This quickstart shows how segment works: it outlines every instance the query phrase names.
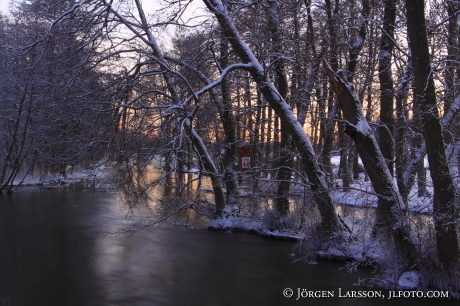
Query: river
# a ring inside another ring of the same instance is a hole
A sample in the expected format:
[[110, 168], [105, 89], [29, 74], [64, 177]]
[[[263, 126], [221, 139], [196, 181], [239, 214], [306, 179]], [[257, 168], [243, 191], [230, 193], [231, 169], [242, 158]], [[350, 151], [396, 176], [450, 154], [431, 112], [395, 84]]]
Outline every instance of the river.
[[[381, 297], [364, 299], [338, 297], [352, 291], [381, 289], [353, 286], [360, 279], [375, 277], [369, 269], [350, 273], [339, 263], [321, 261], [317, 264], [308, 264], [298, 259], [303, 256], [292, 242], [265, 239], [245, 234], [231, 234], [211, 232], [193, 223], [189, 227], [171, 226], [145, 230], [131, 235], [113, 235], [108, 233], [131, 223], [120, 205], [116, 194], [88, 191], [77, 184], [56, 189], [48, 189], [44, 187], [22, 187], [14, 194], [0, 196], [0, 305], [14, 306], [23, 305], [264, 305], [458, 305], [458, 301], [444, 299], [410, 298], [396, 298], [388, 300], [388, 292], [383, 290]], [[293, 296], [289, 299], [283, 296], [283, 292], [287, 287], [293, 289]], [[302, 289], [306, 289], [310, 297], [297, 298]]]

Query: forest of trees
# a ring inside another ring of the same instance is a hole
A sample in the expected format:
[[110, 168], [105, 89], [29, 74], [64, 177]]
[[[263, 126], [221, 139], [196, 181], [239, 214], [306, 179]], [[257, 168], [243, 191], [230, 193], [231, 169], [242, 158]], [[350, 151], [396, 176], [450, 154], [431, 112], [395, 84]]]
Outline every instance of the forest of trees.
[[[153, 2], [134, 0], [12, 0], [11, 13], [0, 17], [0, 148], [0, 192], [12, 193], [26, 176], [50, 172], [64, 176], [73, 167], [93, 167], [103, 164], [114, 168], [117, 180], [131, 206], [138, 204], [155, 188], [175, 187], [174, 194], [159, 206], [162, 220], [181, 210], [191, 209], [215, 218], [225, 217], [228, 212], [250, 215], [261, 214], [254, 207], [257, 198], [271, 192], [271, 229], [304, 231], [306, 239], [318, 239], [317, 250], [334, 245], [363, 244], [363, 255], [370, 240], [391, 251], [393, 257], [377, 263], [382, 270], [397, 267], [396, 277], [406, 271], [417, 270], [424, 276], [424, 286], [460, 291], [459, 200], [460, 129], [456, 114], [460, 104], [460, 2], [456, 0], [253, 0], [232, 1], [210, 0], [158, 0]], [[336, 192], [374, 195], [376, 208], [370, 229], [358, 234], [336, 211]], [[429, 201], [431, 220], [417, 223], [409, 203], [419, 198]], [[209, 203], [201, 190], [203, 176], [209, 180], [213, 193], [213, 203]], [[243, 148], [250, 153], [250, 169], [242, 172], [239, 154]], [[305, 192], [299, 203], [293, 204], [294, 192], [300, 185]], [[153, 180], [144, 179], [152, 164], [160, 169]], [[242, 189], [251, 191], [253, 201], [241, 196]], [[331, 161], [333, 155], [341, 158], [337, 170]], [[423, 164], [426, 157], [429, 165], [429, 172]], [[373, 189], [359, 188], [370, 183]]]

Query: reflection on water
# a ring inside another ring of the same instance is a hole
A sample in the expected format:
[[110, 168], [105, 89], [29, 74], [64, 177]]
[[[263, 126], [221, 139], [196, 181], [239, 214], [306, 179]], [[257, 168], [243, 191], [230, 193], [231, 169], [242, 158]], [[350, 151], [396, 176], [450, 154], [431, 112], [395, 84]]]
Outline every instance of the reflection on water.
[[106, 235], [111, 231], [132, 224], [132, 220], [125, 219], [126, 212], [120, 209], [117, 196], [109, 193], [85, 191], [77, 186], [51, 190], [37, 187], [23, 187], [14, 195], [0, 197], [0, 302], [9, 301], [7, 305], [228, 305], [361, 305], [449, 305], [457, 303], [444, 300], [407, 299], [387, 300], [323, 298], [312, 301], [287, 299], [281, 295], [284, 288], [316, 290], [331, 290], [338, 294], [338, 288], [345, 290], [358, 290], [353, 285], [357, 280], [373, 276], [368, 270], [352, 274], [340, 269], [342, 265], [336, 263], [320, 262], [317, 266], [293, 261], [301, 257], [294, 245], [288, 242], [268, 240], [246, 235], [215, 233], [201, 229], [173, 226], [142, 231], [133, 235]]

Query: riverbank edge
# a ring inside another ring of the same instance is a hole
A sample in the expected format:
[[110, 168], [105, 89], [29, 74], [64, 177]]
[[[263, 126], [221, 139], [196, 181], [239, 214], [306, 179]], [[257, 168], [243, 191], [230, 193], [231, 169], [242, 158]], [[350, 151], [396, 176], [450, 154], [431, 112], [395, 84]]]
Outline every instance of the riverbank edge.
[[[221, 233], [244, 233], [250, 235], [254, 235], [266, 239], [295, 242], [301, 242], [303, 238], [295, 235], [284, 233], [277, 233], [267, 230], [260, 230], [253, 228], [249, 229], [239, 226], [231, 227], [233, 226], [227, 226], [223, 227], [210, 224], [207, 228], [210, 231]], [[428, 290], [424, 290], [420, 287], [410, 288], [393, 283], [391, 283], [381, 280], [373, 280], [372, 285], [363, 285], [366, 287], [372, 287], [376, 286], [384, 290], [393, 291], [430, 291]], [[335, 254], [331, 254], [319, 251], [320, 252], [316, 252], [316, 261], [320, 261], [346, 263], [352, 262], [358, 259], [350, 256], [342, 256]], [[460, 302], [460, 292], [449, 292], [453, 296], [448, 299], [459, 300]], [[369, 268], [369, 264], [363, 265], [359, 264], [358, 267]]]

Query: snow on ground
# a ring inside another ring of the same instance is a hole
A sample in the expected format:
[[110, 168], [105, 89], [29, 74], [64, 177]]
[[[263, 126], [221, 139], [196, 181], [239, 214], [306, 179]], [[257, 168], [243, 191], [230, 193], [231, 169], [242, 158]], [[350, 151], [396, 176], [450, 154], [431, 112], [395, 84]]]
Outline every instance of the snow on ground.
[[[349, 205], [359, 207], [377, 207], [377, 197], [374, 193], [371, 182], [364, 180], [364, 174], [360, 173], [360, 179], [351, 183], [351, 190], [344, 192], [342, 189], [338, 188], [332, 191], [331, 194], [335, 202], [344, 205]], [[427, 181], [426, 183], [428, 195], [423, 197], [417, 197], [417, 184], [415, 183], [408, 197], [408, 206], [409, 210], [417, 212], [426, 213], [432, 212], [432, 200], [433, 190], [431, 178], [429, 170], [428, 169], [426, 175]], [[340, 156], [332, 156], [331, 161], [332, 165], [337, 169], [340, 162]], [[335, 179], [336, 186], [341, 186], [341, 179]], [[426, 156], [424, 162], [425, 168], [428, 168], [428, 161]], [[359, 164], [362, 165], [361, 159], [359, 159]]]
[[[349, 190], [345, 191], [341, 188], [342, 180], [336, 179], [334, 189], [330, 191], [335, 203], [341, 204], [337, 207], [337, 212], [352, 230], [349, 239], [345, 242], [323, 246], [321, 250], [316, 253], [319, 257], [345, 260], [352, 259], [357, 263], [382, 262], [388, 265], [395, 262], [392, 254], [369, 236], [373, 225], [369, 216], [375, 211], [366, 209], [377, 207], [377, 198], [370, 181], [364, 181], [364, 173], [361, 173], [359, 180], [354, 180]], [[271, 227], [262, 213], [257, 217], [239, 214], [234, 210], [224, 211], [224, 217], [211, 220], [209, 225], [211, 229], [231, 232], [236, 231], [244, 231], [267, 237], [287, 239], [306, 242], [313, 237], [306, 237], [305, 231], [279, 230], [269, 231]], [[432, 204], [432, 198], [433, 190], [429, 170], [427, 169], [426, 179], [427, 195], [423, 197], [417, 197], [417, 182], [414, 186], [409, 195], [408, 209], [414, 212], [429, 213], [433, 211]], [[420, 274], [414, 270], [400, 275], [396, 274], [384, 279], [387, 283], [403, 290], [416, 288], [420, 286]], [[304, 194], [303, 186], [293, 184], [290, 189], [293, 194]], [[336, 172], [341, 158], [334, 156], [331, 160]], [[247, 189], [242, 196], [250, 196]], [[426, 158], [424, 167], [429, 167]], [[265, 182], [264, 178], [260, 178], [259, 183]], [[270, 190], [276, 190], [274, 184]], [[303, 191], [299, 193], [300, 187]], [[267, 178], [267, 182], [272, 181]]]
[[[361, 231], [360, 227], [369, 226], [368, 216], [364, 214], [362, 208], [373, 208], [377, 207], [377, 197], [373, 190], [371, 182], [364, 180], [364, 173], [360, 173], [360, 180], [354, 180], [351, 185], [351, 188], [345, 192], [342, 188], [336, 187], [330, 192], [334, 202], [340, 204], [337, 208], [337, 213], [341, 215], [349, 227], [356, 231]], [[237, 230], [256, 233], [263, 236], [283, 237], [297, 239], [301, 239], [303, 234], [289, 231], [279, 232], [271, 232], [267, 230], [267, 223], [263, 216], [259, 216], [257, 220], [252, 216], [247, 216], [235, 213], [235, 211], [225, 211], [224, 217], [212, 220], [210, 223], [210, 228], [226, 231]], [[423, 197], [418, 197], [416, 183], [410, 194], [408, 206], [410, 211], [426, 213], [432, 212], [432, 192], [431, 179], [427, 170], [427, 187], [428, 195]], [[346, 250], [330, 250], [332, 255], [335, 251], [337, 256], [344, 257], [360, 257], [363, 252], [363, 247], [359, 248], [355, 245]], [[291, 193], [302, 195], [305, 191], [303, 187], [294, 183], [291, 187]], [[377, 260], [378, 256], [376, 252], [377, 246], [370, 247], [366, 246], [366, 252], [371, 257]], [[240, 197], [246, 197], [251, 196], [252, 190], [241, 186]], [[337, 170], [340, 159], [340, 156], [333, 156], [330, 160]], [[259, 178], [259, 188], [261, 188], [260, 184], [269, 182], [273, 184], [272, 180], [263, 178]], [[346, 206], [358, 209], [350, 212], [347, 212], [341, 208]], [[336, 186], [342, 185], [341, 179], [335, 179]], [[275, 185], [272, 185], [268, 190], [272, 191], [276, 190]], [[271, 205], [268, 209], [274, 209]]]
[[[61, 184], [70, 183], [86, 179], [95, 179], [95, 188], [107, 188], [107, 186], [112, 184], [108, 182], [113, 172], [113, 168], [104, 164], [103, 164], [89, 168], [84, 168], [78, 167], [74, 168], [70, 167], [67, 168], [65, 177], [61, 174], [47, 172], [45, 173], [37, 171], [30, 173], [23, 179], [22, 185], [30, 185], [53, 184]], [[15, 185], [21, 183], [24, 175], [23, 173], [19, 173], [13, 183]]]
[[415, 271], [408, 271], [410, 272], [406, 272], [401, 275], [398, 281], [398, 285], [404, 288], [405, 289], [416, 289], [420, 284], [420, 277], [419, 272]]
[[268, 229], [267, 223], [262, 217], [258, 217], [237, 213], [238, 208], [230, 208], [226, 207], [221, 218], [212, 219], [209, 223], [209, 229], [228, 232], [239, 231], [251, 233], [266, 237], [289, 240], [298, 241], [303, 238], [303, 234], [276, 230], [272, 231]]

